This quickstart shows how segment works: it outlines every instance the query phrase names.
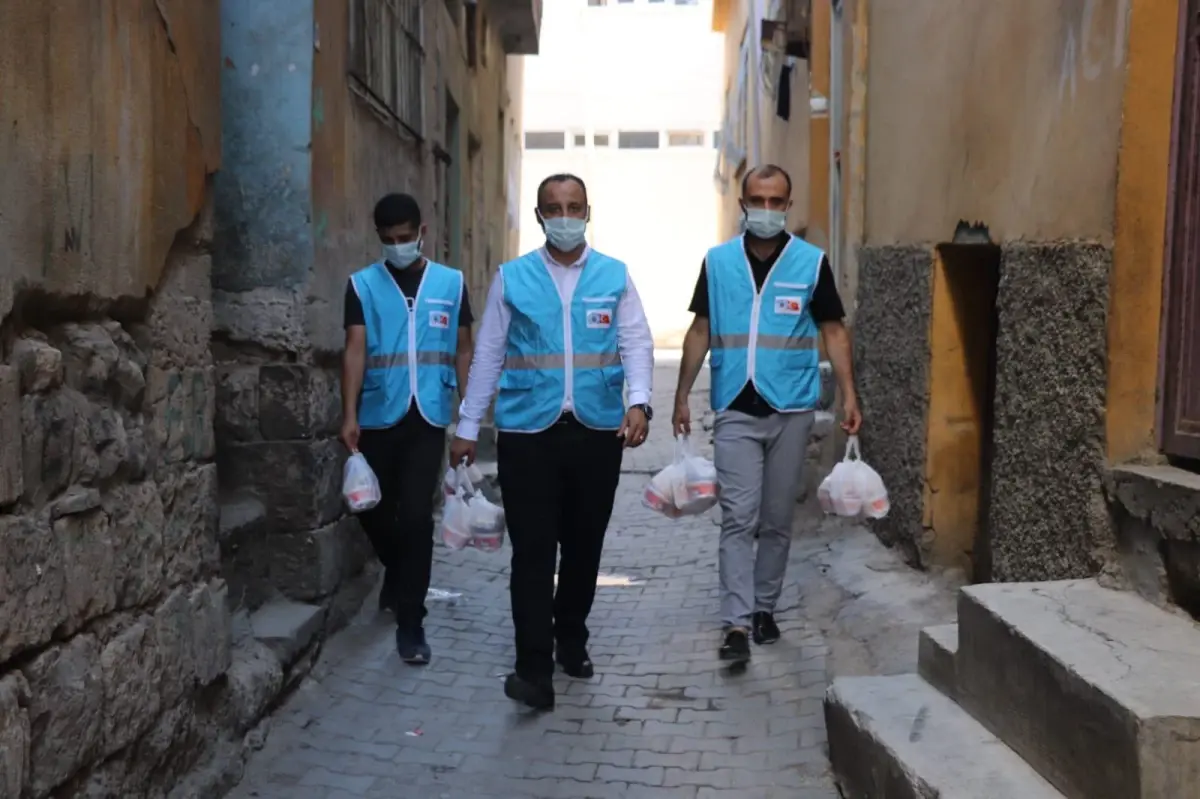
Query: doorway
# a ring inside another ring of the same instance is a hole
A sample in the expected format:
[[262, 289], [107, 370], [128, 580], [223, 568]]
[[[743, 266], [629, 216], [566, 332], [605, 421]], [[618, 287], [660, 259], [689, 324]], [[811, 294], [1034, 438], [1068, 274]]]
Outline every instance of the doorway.
[[462, 248], [463, 230], [461, 208], [462, 186], [462, 154], [459, 107], [448, 90], [445, 96], [445, 147], [448, 154], [448, 159], [443, 187], [442, 252], [443, 262], [452, 266], [459, 267], [462, 262]]
[[997, 334], [996, 299], [1000, 274], [1001, 250], [994, 244], [940, 244], [935, 250], [930, 345], [930, 384], [925, 473], [924, 529], [934, 563], [964, 569], [977, 583], [991, 580], [990, 546], [986, 532], [990, 496]]

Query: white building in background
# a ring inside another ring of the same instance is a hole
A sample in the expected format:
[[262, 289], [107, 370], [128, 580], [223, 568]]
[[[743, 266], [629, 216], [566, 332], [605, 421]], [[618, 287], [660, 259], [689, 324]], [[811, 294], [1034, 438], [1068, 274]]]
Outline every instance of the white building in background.
[[718, 240], [720, 199], [713, 178], [724, 91], [724, 38], [712, 30], [712, 0], [553, 0], [544, 6], [540, 55], [526, 60], [524, 82], [525, 151], [523, 155], [520, 219], [522, 252], [544, 243], [534, 215], [536, 187], [545, 176], [563, 171], [578, 174], [587, 184], [593, 212], [588, 238], [594, 248], [627, 262], [645, 304], [658, 346], [677, 347], [691, 319], [687, 307], [704, 252]]

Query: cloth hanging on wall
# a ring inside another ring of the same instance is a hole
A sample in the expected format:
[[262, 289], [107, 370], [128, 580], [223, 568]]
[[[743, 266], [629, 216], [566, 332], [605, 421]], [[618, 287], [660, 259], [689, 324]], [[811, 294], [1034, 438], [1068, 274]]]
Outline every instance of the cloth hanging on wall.
[[785, 63], [781, 70], [780, 76], [777, 82], [776, 112], [778, 116], [784, 120], [790, 120], [791, 90], [790, 84], [792, 74], [794, 69], [792, 65]]

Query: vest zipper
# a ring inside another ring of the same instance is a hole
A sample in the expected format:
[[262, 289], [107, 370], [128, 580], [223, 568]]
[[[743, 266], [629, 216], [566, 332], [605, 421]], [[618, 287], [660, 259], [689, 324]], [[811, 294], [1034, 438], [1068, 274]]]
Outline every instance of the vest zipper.
[[761, 289], [757, 285], [745, 246], [744, 233], [742, 239], [742, 253], [751, 287], [754, 291], [754, 299], [752, 303], [749, 338], [747, 352], [747, 381], [758, 390], [754, 377], [756, 369], [756, 355], [759, 321], [761, 313], [761, 306], [763, 294], [777, 266], [781, 262], [792, 243], [793, 237], [789, 234], [787, 242], [764, 278]]

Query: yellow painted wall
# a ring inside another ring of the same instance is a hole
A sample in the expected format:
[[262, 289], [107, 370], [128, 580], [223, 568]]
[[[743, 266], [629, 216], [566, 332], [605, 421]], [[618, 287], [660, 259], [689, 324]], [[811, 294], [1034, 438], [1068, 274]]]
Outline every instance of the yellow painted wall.
[[1114, 264], [1111, 281], [1108, 335], [1109, 361], [1106, 416], [1108, 456], [1113, 463], [1155, 456], [1155, 412], [1159, 331], [1161, 310], [1169, 151], [1179, 10], [1179, 0], [1137, 0], [1131, 14], [1117, 184]]
[[[807, 238], [813, 245], [829, 250], [829, 229], [830, 155], [829, 151], [830, 119], [827, 111], [821, 114], [812, 114], [809, 124], [809, 176]], [[812, 94], [830, 98], [830, 10], [829, 0], [815, 0], [812, 4], [811, 30], [810, 85]]]

